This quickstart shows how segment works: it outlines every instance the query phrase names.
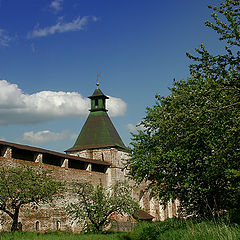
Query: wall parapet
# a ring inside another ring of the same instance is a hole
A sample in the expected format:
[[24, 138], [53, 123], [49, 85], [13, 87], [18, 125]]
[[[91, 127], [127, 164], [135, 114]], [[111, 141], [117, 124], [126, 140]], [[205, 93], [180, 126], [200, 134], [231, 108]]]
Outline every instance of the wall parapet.
[[33, 147], [31, 146], [13, 143], [4, 141], [0, 141], [0, 156], [8, 158], [18, 159], [21, 160], [33, 162], [41, 164], [47, 164], [67, 168], [71, 168], [83, 170], [96, 172], [105, 173], [107, 169], [111, 166], [111, 163], [106, 161], [85, 158], [67, 154], [52, 151], [40, 148]]

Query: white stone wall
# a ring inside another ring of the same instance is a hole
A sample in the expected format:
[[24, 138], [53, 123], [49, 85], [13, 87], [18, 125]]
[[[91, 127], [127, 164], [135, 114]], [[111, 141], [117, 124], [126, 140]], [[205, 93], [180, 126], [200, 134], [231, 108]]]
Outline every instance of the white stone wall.
[[[73, 155], [101, 161], [106, 161], [112, 163], [106, 173], [100, 172], [92, 172], [90, 162], [86, 170], [68, 168], [68, 159], [63, 158], [60, 166], [54, 166], [43, 163], [43, 153], [36, 153], [32, 162], [12, 158], [12, 147], [4, 147], [2, 150], [0, 160], [0, 167], [15, 167], [21, 164], [26, 164], [33, 167], [37, 167], [41, 166], [45, 169], [53, 169], [53, 177], [70, 185], [74, 181], [89, 181], [96, 185], [102, 182], [105, 187], [111, 186], [111, 185], [120, 180], [122, 181], [126, 180], [133, 188], [132, 195], [136, 201], [139, 201], [140, 207], [154, 217], [154, 221], [164, 220], [177, 215], [176, 210], [179, 204], [179, 201], [171, 202], [171, 200], [165, 209], [161, 204], [158, 199], [152, 197], [150, 193], [147, 189], [148, 183], [146, 182], [139, 185], [134, 181], [129, 179], [127, 176], [127, 170], [124, 168], [125, 162], [129, 157], [128, 153], [119, 150], [115, 148], [88, 150], [73, 152]], [[29, 206], [23, 207], [20, 216], [19, 221], [23, 223], [23, 231], [36, 231], [36, 227], [42, 232], [50, 230], [57, 230], [58, 227], [61, 230], [70, 230], [76, 232], [81, 230], [79, 225], [67, 216], [62, 207], [67, 203], [65, 202], [74, 201], [74, 197], [67, 191], [65, 200], [60, 200], [55, 203], [55, 206], [45, 205], [40, 205], [38, 209], [31, 209]], [[0, 214], [0, 231], [9, 231], [11, 219], [4, 214]]]
[[126, 179], [124, 168], [124, 162], [128, 157], [128, 153], [119, 150], [115, 148], [109, 148], [107, 149], [101, 149], [85, 150], [81, 151], [71, 152], [71, 156], [72, 155], [80, 157], [95, 159], [93, 160], [106, 161], [112, 163], [112, 166], [107, 170], [106, 175], [106, 180], [107, 180], [104, 185], [109, 186], [113, 184], [117, 181], [122, 181]]
[[129, 184], [133, 186], [133, 191], [132, 195], [139, 203], [140, 207], [153, 216], [154, 216], [154, 221], [163, 221], [168, 218], [171, 218], [176, 215], [176, 209], [179, 203], [170, 201], [165, 208], [159, 201], [159, 200], [150, 196], [150, 192], [147, 189], [147, 183], [143, 183], [138, 185], [132, 180], [127, 177], [127, 170], [124, 168], [126, 160], [129, 158], [129, 154], [127, 152], [121, 151], [115, 148], [111, 148], [107, 149], [101, 149], [85, 150], [81, 151], [71, 152], [71, 155], [103, 161], [107, 161], [112, 163], [112, 166], [107, 170], [106, 175], [106, 182], [103, 184], [106, 186], [110, 186], [119, 180], [122, 181], [127, 180]]

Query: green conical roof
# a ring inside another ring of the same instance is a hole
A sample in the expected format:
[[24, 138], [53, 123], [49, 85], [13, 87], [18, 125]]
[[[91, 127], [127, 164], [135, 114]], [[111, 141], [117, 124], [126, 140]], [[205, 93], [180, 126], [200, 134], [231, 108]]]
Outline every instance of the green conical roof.
[[103, 148], [114, 147], [122, 149], [126, 149], [126, 148], [115, 128], [107, 113], [105, 106], [105, 99], [109, 99], [101, 91], [98, 87], [94, 92], [92, 96], [88, 97], [91, 99], [91, 108], [90, 113], [73, 147], [67, 150], [66, 152], [71, 152], [71, 151], [91, 149]]

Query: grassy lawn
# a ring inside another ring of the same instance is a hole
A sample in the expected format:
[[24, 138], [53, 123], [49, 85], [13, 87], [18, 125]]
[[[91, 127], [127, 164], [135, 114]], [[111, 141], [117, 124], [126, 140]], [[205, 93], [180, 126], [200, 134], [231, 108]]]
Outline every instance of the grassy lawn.
[[94, 234], [70, 234], [59, 232], [49, 233], [45, 234], [33, 233], [15, 232], [11, 233], [0, 233], [0, 240], [92, 240], [159, 240], [225, 240], [240, 240], [240, 231], [239, 224], [231, 224], [231, 225], [221, 222], [216, 223], [209, 221], [196, 222], [177, 219], [170, 219], [164, 222], [148, 223], [144, 222], [137, 225], [134, 231], [126, 233], [116, 233]]
[[105, 234], [70, 234], [58, 232], [54, 233], [42, 234], [34, 233], [26, 232], [28, 233], [20, 232], [16, 232], [12, 233], [4, 233], [0, 234], [0, 240], [93, 240], [120, 240], [119, 235], [121, 235], [117, 233]]
[[240, 240], [240, 229], [238, 224], [232, 225], [230, 226], [222, 222], [216, 223], [208, 221], [197, 222], [178, 220], [170, 220], [162, 222], [152, 223], [151, 224], [147, 223], [143, 223], [139, 225], [135, 228], [133, 232], [125, 234], [127, 236], [122, 236], [121, 239], [130, 240], [191, 240]]

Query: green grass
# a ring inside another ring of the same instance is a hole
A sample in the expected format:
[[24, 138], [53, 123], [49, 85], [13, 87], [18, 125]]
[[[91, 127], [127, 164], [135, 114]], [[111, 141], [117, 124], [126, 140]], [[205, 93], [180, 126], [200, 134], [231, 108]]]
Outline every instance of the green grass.
[[119, 235], [121, 235], [121, 233], [100, 234], [71, 234], [58, 232], [43, 234], [27, 232], [11, 232], [9, 233], [4, 233], [0, 234], [0, 240], [119, 240]]
[[222, 221], [215, 223], [211, 221], [204, 221], [200, 222], [188, 220], [188, 221], [183, 220], [179, 219], [170, 219], [164, 222], [148, 223], [144, 222], [138, 224], [132, 232], [124, 233], [116, 233], [94, 234], [74, 234], [58, 232], [49, 233], [45, 234], [33, 233], [15, 232], [11, 233], [0, 233], [0, 240], [240, 240], [240, 233], [239, 224], [229, 224]]
[[209, 221], [195, 222], [197, 221], [188, 221], [177, 219], [170, 219], [164, 222], [148, 223], [142, 223], [137, 225], [134, 231], [129, 233], [125, 235], [120, 236], [120, 239], [125, 240], [240, 240], [240, 232], [239, 225], [235, 224], [236, 225], [229, 225], [223, 222], [216, 223]]

